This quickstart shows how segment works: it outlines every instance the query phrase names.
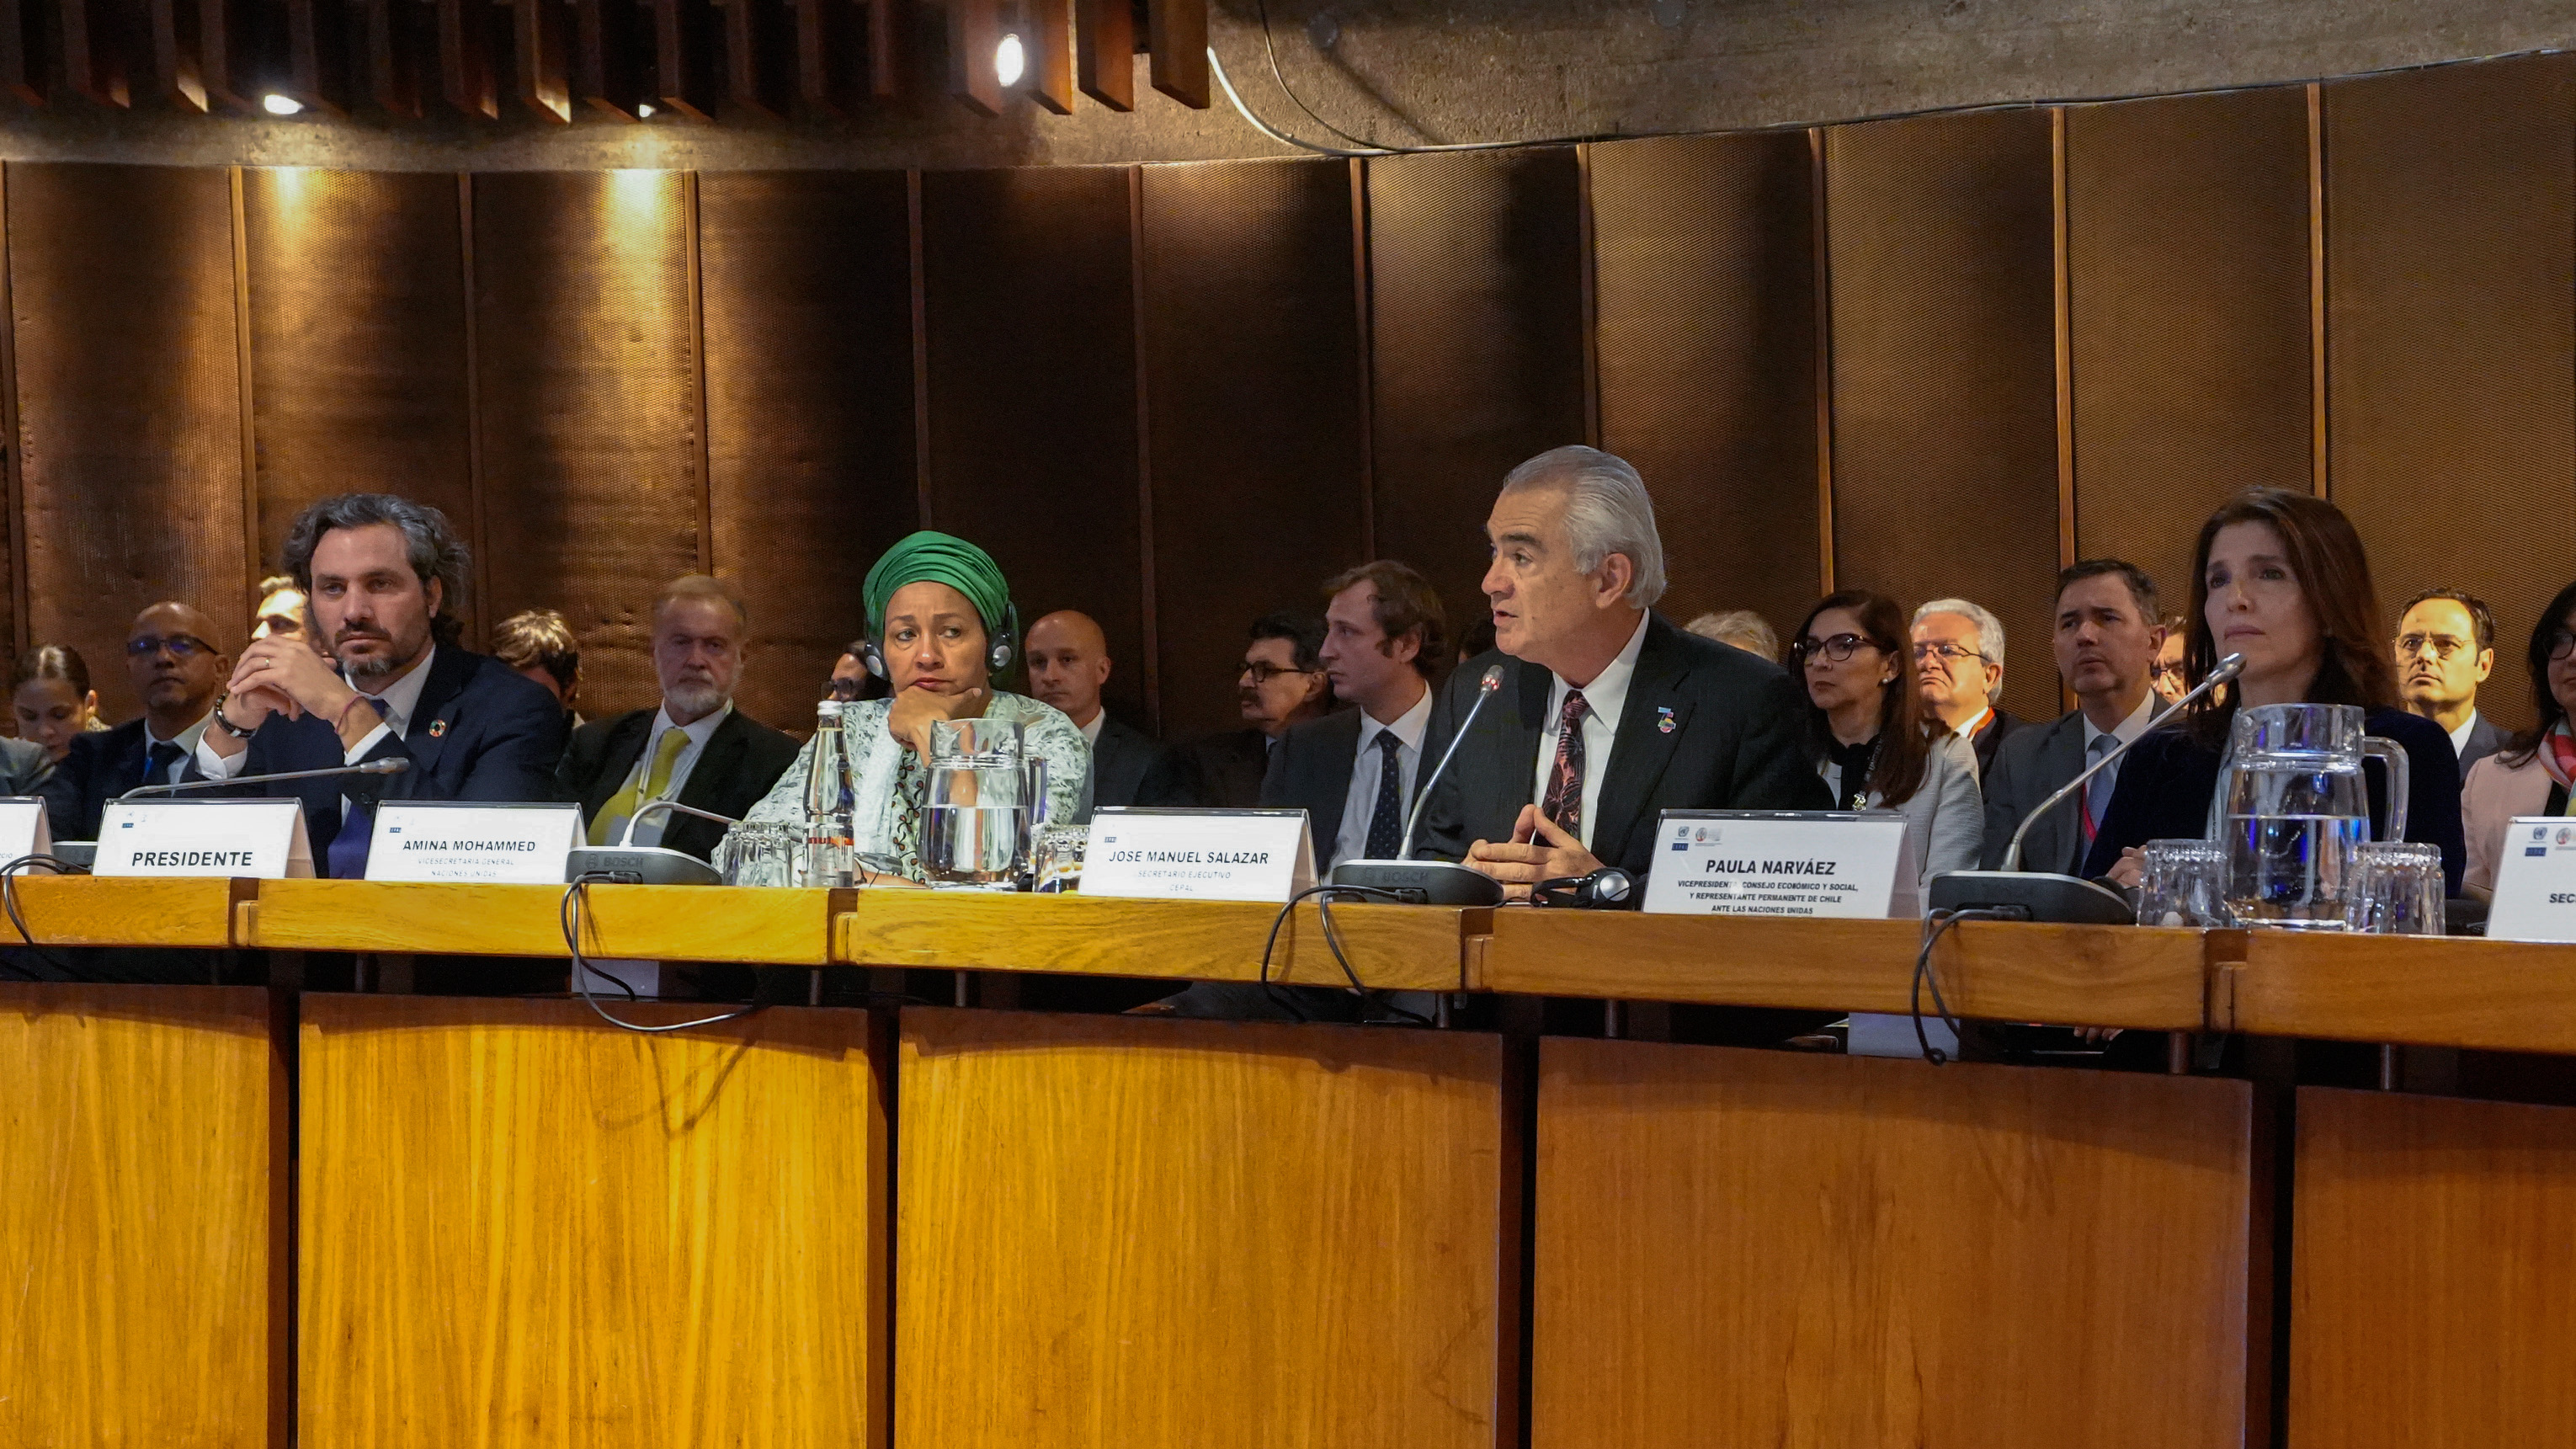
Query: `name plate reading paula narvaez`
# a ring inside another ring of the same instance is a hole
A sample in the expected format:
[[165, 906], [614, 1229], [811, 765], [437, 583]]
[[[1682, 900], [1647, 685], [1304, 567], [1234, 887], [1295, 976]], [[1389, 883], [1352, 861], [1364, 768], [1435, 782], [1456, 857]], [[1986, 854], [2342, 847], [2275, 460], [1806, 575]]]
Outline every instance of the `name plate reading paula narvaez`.
[[1900, 880], [1911, 893], [1912, 879], [1900, 869], [1904, 852], [1904, 820], [1892, 812], [1692, 812], [1666, 811], [1644, 908], [1648, 913], [1750, 915], [1814, 918], [1882, 918], [1907, 912], [1898, 898]]
[[376, 810], [367, 863], [369, 881], [416, 882], [562, 884], [569, 853], [582, 835], [580, 807], [571, 803], [493, 804], [458, 802], [386, 801]]
[[1172, 810], [1104, 808], [1095, 812], [1086, 846], [1079, 892], [1090, 896], [1280, 902], [1315, 883], [1314, 859], [1304, 810]]

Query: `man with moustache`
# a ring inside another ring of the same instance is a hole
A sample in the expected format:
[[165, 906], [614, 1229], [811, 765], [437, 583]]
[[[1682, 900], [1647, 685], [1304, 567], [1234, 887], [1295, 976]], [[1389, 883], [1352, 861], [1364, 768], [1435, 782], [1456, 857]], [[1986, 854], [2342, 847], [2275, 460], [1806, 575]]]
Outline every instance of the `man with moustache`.
[[2401, 703], [2406, 711], [2432, 720], [2450, 734], [2464, 780], [2471, 765], [2502, 748], [2507, 736], [2477, 708], [2477, 692], [2494, 667], [2494, 619], [2490, 607], [2474, 596], [2455, 589], [2433, 589], [2413, 597], [2402, 607], [2395, 649]]
[[284, 556], [327, 657], [295, 638], [257, 640], [245, 649], [195, 751], [193, 773], [215, 780], [404, 758], [404, 773], [301, 780], [245, 787], [257, 793], [300, 799], [318, 866], [334, 878], [363, 878], [376, 805], [383, 799], [520, 802], [550, 800], [564, 740], [563, 716], [553, 696], [496, 658], [464, 651], [450, 607], [465, 578], [466, 550], [443, 512], [393, 495], [354, 493], [325, 498], [300, 513], [289, 528]]
[[1135, 806], [1145, 779], [1162, 756], [1162, 748], [1148, 735], [1106, 713], [1101, 690], [1113, 672], [1104, 629], [1088, 615], [1066, 609], [1043, 616], [1027, 630], [1025, 655], [1031, 695], [1067, 716], [1092, 745], [1092, 808]]
[[1313, 616], [1282, 610], [1264, 616], [1251, 626], [1236, 683], [1240, 714], [1248, 727], [1169, 750], [1139, 789], [1139, 805], [1244, 809], [1257, 807], [1272, 751], [1292, 726], [1322, 716], [1334, 704], [1330, 684], [1320, 661], [1324, 625]]
[[[660, 706], [586, 724], [574, 733], [556, 775], [560, 794], [581, 803], [591, 845], [617, 844], [626, 825], [646, 805], [661, 799], [735, 819], [746, 816], [797, 758], [795, 740], [740, 713], [732, 702], [745, 664], [747, 625], [744, 606], [737, 595], [712, 576], [690, 575], [673, 581], [656, 596], [651, 614], [653, 658], [663, 697]], [[624, 839], [634, 845], [658, 845], [710, 860], [727, 827], [690, 815], [664, 810], [644, 819]]]
[[74, 735], [64, 761], [36, 791], [46, 802], [51, 832], [59, 840], [95, 840], [105, 804], [137, 786], [178, 782], [209, 723], [212, 707], [235, 662], [217, 646], [218, 627], [203, 611], [179, 602], [161, 602], [144, 609], [131, 624], [125, 646], [126, 669], [145, 713], [139, 718], [108, 730]]
[[[2052, 641], [2057, 670], [2079, 707], [2045, 728], [2025, 727], [2005, 740], [1982, 781], [1986, 814], [1981, 867], [2000, 870], [2011, 838], [2032, 809], [2104, 755], [2142, 736], [2166, 704], [2151, 686], [2165, 636], [2155, 583], [2142, 569], [2118, 559], [2092, 559], [2070, 566], [2059, 575]], [[2116, 762], [2089, 780], [2086, 789], [2032, 822], [2021, 865], [2035, 871], [2079, 874], [2121, 768]]]

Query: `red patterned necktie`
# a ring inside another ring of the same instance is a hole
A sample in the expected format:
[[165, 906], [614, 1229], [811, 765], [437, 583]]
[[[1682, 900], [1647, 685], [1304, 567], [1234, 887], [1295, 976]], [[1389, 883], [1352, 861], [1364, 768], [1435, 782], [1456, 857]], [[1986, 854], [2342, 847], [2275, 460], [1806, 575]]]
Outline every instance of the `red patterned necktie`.
[[1560, 717], [1557, 748], [1542, 806], [1543, 814], [1569, 834], [1581, 839], [1585, 759], [1582, 725], [1588, 707], [1580, 690], [1568, 690]]

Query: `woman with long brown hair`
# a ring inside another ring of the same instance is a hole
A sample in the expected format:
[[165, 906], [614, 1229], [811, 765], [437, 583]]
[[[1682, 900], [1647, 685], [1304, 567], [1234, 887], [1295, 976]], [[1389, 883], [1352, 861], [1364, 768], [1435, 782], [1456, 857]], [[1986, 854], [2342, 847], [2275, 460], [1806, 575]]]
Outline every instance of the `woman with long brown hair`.
[[1950, 731], [1927, 726], [1916, 683], [1905, 612], [1890, 598], [1863, 590], [1844, 590], [1818, 601], [1793, 635], [1789, 653], [1792, 675], [1806, 701], [1803, 742], [1840, 809], [1891, 809], [1904, 816], [1920, 879], [1977, 866], [1984, 825], [1974, 756], [1968, 742]]
[[2186, 678], [2203, 679], [2227, 654], [2242, 653], [2246, 667], [2221, 697], [2194, 700], [2177, 723], [2150, 732], [2116, 768], [2117, 783], [2087, 861], [2087, 872], [2134, 885], [2138, 874], [2136, 851], [2152, 838], [2205, 838], [2233, 721], [2239, 707], [2294, 703], [2342, 704], [2364, 708], [2366, 732], [2400, 743], [2409, 756], [2408, 839], [2441, 848], [2450, 891], [2458, 893], [2464, 862], [2457, 755], [2441, 727], [2398, 709], [2394, 673], [2365, 551], [2349, 520], [2334, 505], [2306, 493], [2258, 487], [2237, 495], [2203, 522], [2195, 547], [2185, 662]]

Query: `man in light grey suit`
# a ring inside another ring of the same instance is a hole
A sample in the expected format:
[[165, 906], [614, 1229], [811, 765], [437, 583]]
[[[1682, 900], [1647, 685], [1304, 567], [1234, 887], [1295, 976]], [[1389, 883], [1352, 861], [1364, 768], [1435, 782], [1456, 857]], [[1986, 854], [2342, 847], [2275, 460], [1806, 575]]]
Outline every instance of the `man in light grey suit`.
[[[2108, 751], [2145, 733], [2163, 704], [2150, 685], [2163, 636], [2156, 585], [2141, 569], [2120, 560], [2097, 559], [2077, 563], [2059, 575], [2052, 644], [2059, 675], [2079, 700], [2079, 707], [2045, 728], [2025, 727], [2006, 738], [1983, 782], [1986, 816], [1981, 866], [2000, 870], [2009, 842], [2026, 815]], [[2116, 761], [2078, 793], [2031, 824], [2021, 862], [2024, 869], [2078, 874], [2121, 767]]]

